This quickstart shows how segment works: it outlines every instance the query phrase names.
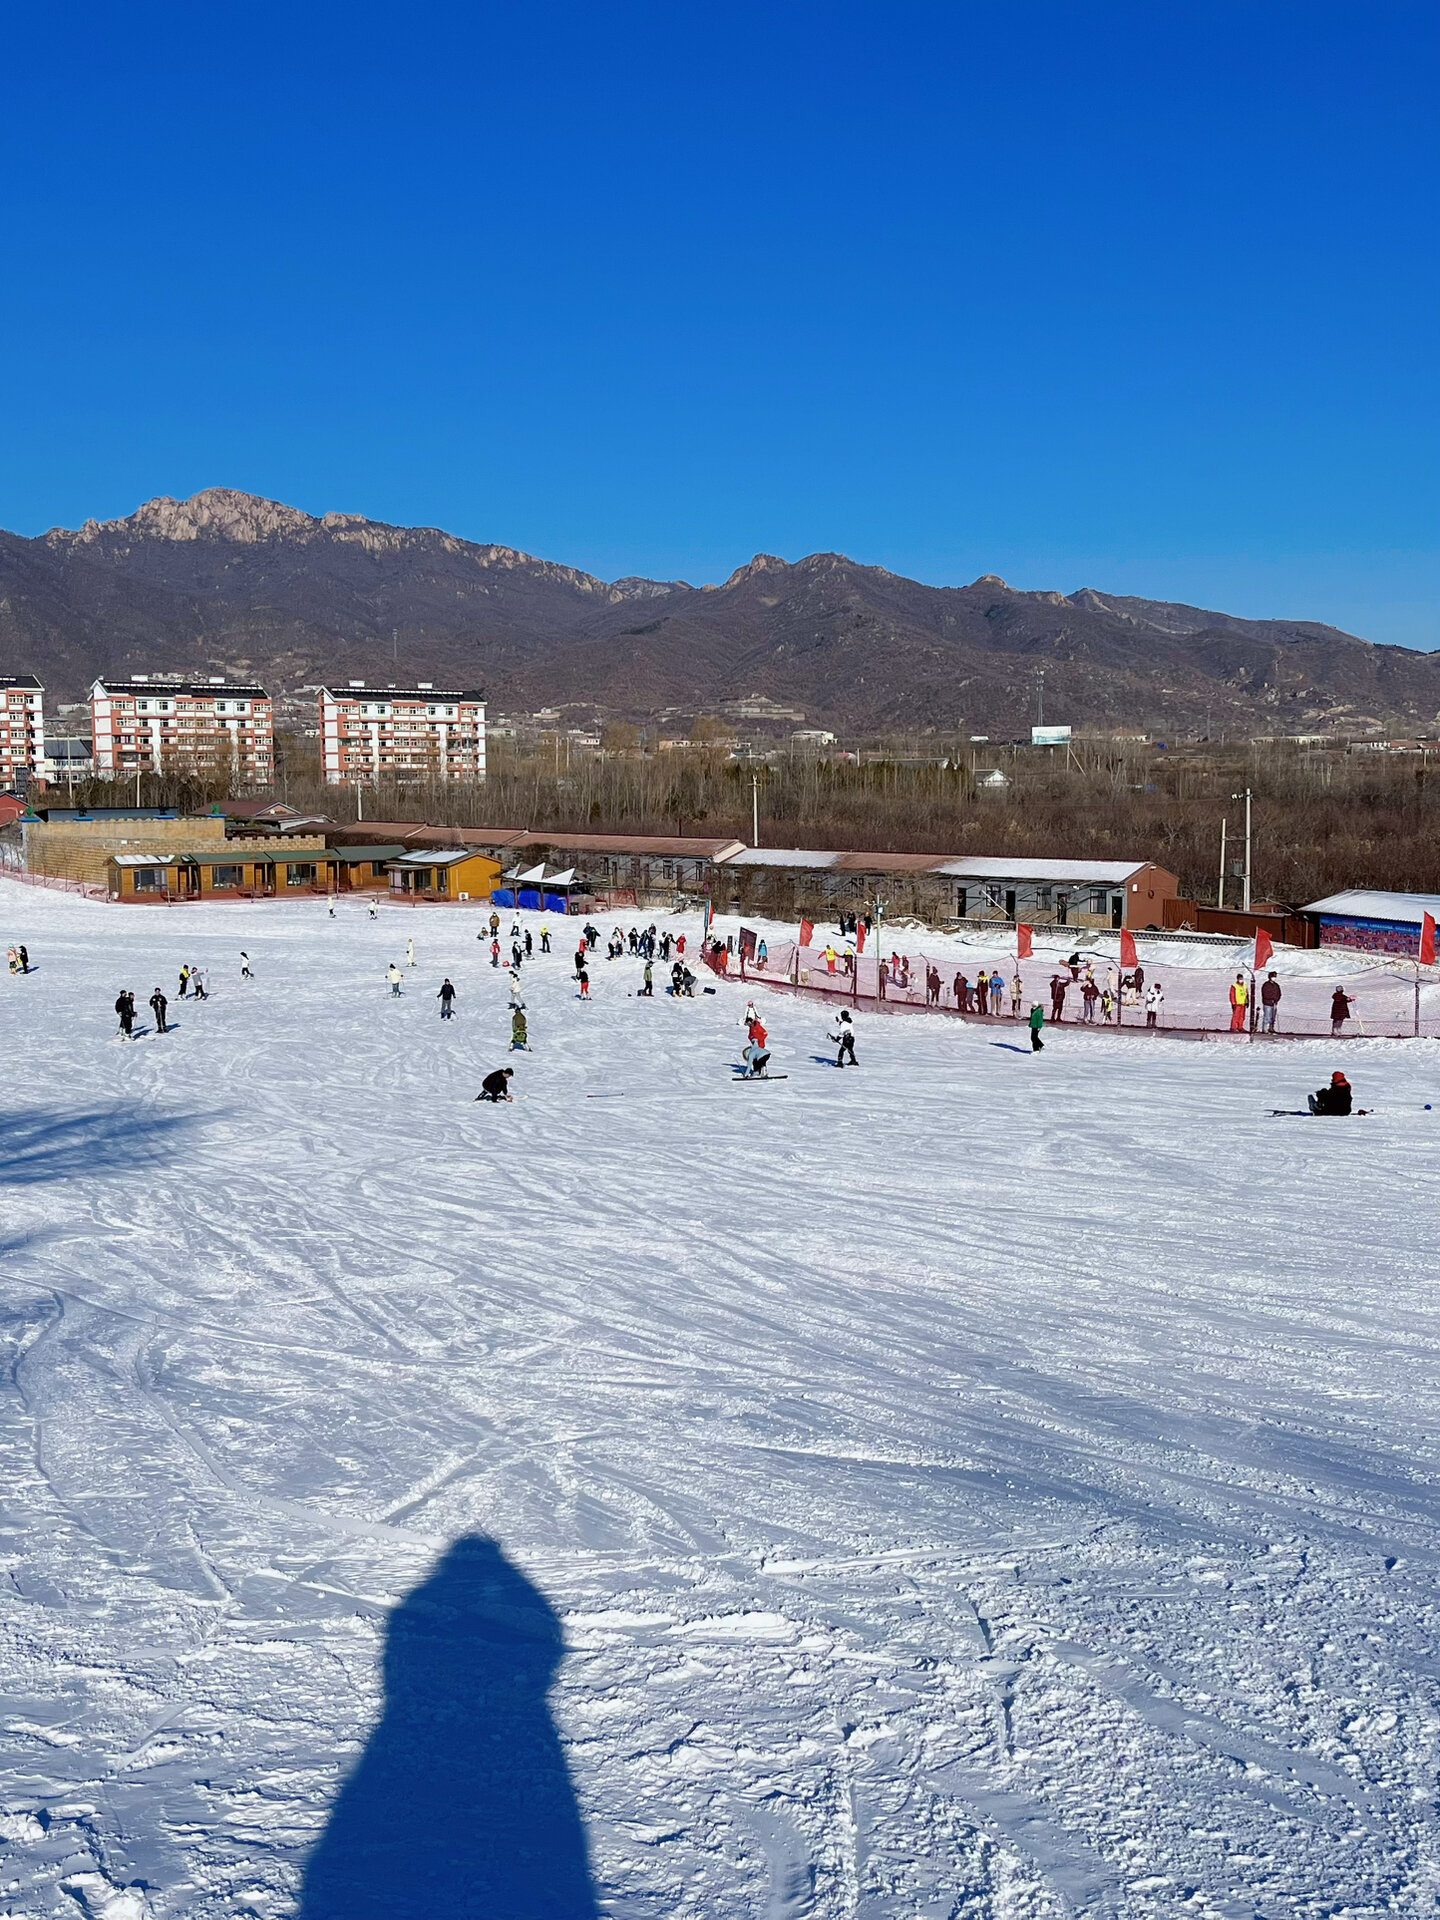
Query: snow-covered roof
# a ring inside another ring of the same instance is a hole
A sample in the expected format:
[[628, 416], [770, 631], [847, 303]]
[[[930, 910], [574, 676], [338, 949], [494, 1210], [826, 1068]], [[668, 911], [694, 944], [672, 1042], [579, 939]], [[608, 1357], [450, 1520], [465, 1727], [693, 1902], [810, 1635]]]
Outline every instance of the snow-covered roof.
[[124, 867], [150, 867], [172, 863], [176, 856], [172, 854], [118, 854], [111, 856], [116, 865]]
[[1377, 891], [1355, 889], [1344, 891], [1309, 904], [1303, 911], [1334, 917], [1396, 922], [1420, 926], [1424, 913], [1428, 913], [1440, 923], [1440, 895]]
[[982, 880], [1014, 880], [1044, 883], [1092, 883], [1098, 885], [1120, 885], [1152, 863], [1140, 861], [973, 857], [937, 862], [934, 871], [954, 877]]
[[446, 850], [425, 850], [406, 853], [386, 864], [396, 867], [431, 867], [446, 866], [476, 858], [487, 858], [480, 850], [472, 848]]
[[834, 866], [843, 856], [838, 852], [791, 849], [763, 849], [746, 847], [725, 858], [724, 865], [739, 867], [747, 866], [790, 867], [812, 869], [827, 869]]

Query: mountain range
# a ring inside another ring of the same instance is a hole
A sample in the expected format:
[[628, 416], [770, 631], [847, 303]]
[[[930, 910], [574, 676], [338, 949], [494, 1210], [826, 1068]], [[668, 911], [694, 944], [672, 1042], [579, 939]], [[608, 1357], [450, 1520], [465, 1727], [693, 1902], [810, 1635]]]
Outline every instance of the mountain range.
[[964, 587], [934, 587], [828, 552], [791, 562], [760, 554], [717, 586], [633, 578], [610, 581], [506, 547], [471, 543], [434, 528], [400, 528], [344, 512], [316, 516], [248, 494], [214, 487], [183, 501], [155, 498], [125, 518], [27, 537], [0, 532], [0, 672], [36, 672], [50, 704], [79, 699], [96, 674], [169, 671], [257, 678], [277, 694], [326, 681], [432, 682], [485, 688], [494, 712], [562, 708], [569, 720], [687, 715], [760, 699], [803, 712], [809, 722], [853, 734], [932, 729], [1014, 736], [1033, 722], [1042, 672], [1045, 718], [1082, 727], [1263, 734], [1431, 727], [1440, 716], [1440, 655], [1371, 643], [1332, 627], [1304, 621], [1258, 620], [1130, 596], [1017, 590], [988, 574]]

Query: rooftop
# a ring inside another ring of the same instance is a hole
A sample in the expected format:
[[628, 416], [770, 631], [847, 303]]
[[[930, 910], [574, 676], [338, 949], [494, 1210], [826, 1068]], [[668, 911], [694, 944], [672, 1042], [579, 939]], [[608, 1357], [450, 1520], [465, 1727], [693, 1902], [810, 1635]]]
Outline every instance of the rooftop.
[[1419, 926], [1426, 912], [1440, 923], [1440, 895], [1350, 889], [1324, 898], [1309, 904], [1303, 911], [1333, 917], [1388, 921]]

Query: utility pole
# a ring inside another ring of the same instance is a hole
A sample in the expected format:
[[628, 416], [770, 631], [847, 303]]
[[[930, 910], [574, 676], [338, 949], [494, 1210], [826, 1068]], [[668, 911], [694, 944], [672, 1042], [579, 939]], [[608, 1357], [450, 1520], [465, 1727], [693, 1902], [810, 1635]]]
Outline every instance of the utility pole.
[[752, 845], [758, 847], [759, 842], [758, 823], [758, 774], [752, 774]]
[[1226, 844], [1227, 822], [1222, 816], [1220, 840], [1219, 881], [1218, 887], [1217, 908], [1223, 911], [1225, 902], [1226, 859]]
[[1244, 865], [1242, 880], [1242, 909], [1248, 912], [1251, 907], [1251, 862], [1252, 840], [1251, 831], [1252, 809], [1252, 790], [1247, 788], [1243, 794], [1233, 793], [1231, 797], [1238, 800], [1243, 798], [1245, 805]]
[[1043, 703], [1044, 667], [1037, 669], [1037, 727], [1044, 727]]

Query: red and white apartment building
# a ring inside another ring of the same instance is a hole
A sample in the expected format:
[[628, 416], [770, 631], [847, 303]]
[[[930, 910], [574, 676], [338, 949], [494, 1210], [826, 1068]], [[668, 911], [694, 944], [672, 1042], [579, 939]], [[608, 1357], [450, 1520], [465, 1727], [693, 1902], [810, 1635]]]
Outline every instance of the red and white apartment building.
[[228, 684], [222, 676], [198, 682], [164, 675], [136, 675], [126, 680], [97, 679], [90, 692], [94, 773], [100, 777], [175, 771], [232, 772], [240, 782], [269, 785], [274, 773], [272, 700], [262, 687]]
[[30, 779], [43, 777], [44, 759], [43, 687], [34, 675], [0, 676], [0, 788], [23, 787]]
[[481, 692], [439, 689], [424, 681], [412, 688], [370, 687], [355, 681], [342, 689], [319, 689], [320, 726], [324, 775], [328, 784], [356, 783], [373, 784], [381, 778], [484, 781], [486, 770], [485, 696]]

